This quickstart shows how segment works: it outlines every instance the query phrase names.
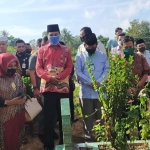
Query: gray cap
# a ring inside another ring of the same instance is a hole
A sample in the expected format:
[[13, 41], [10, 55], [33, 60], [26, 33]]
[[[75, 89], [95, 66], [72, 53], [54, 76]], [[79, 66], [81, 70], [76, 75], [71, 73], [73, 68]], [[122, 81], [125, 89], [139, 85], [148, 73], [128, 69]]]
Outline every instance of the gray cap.
[[0, 36], [0, 41], [3, 42], [7, 42], [7, 37], [3, 36]]

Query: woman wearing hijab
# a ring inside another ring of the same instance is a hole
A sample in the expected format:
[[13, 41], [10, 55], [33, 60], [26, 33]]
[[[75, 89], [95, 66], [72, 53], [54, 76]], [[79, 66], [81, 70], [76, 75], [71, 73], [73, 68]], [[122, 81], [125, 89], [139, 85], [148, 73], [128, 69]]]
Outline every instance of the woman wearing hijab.
[[1, 104], [0, 111], [0, 150], [20, 150], [21, 140], [22, 142], [22, 137], [24, 132], [25, 114], [24, 104], [26, 99], [27, 98], [18, 95], [23, 94], [23, 84], [20, 75], [16, 73], [16, 70], [18, 66], [18, 62], [15, 56], [11, 54], [7, 53], [4, 53], [0, 55], [0, 106]]

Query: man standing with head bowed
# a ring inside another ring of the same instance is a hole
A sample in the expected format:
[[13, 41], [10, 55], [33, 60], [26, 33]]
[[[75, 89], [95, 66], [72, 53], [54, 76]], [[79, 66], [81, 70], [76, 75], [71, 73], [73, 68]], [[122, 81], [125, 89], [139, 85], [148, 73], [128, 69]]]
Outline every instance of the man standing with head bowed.
[[58, 115], [59, 121], [60, 139], [59, 144], [63, 144], [63, 138], [62, 125], [61, 116], [60, 99], [63, 98], [68, 98], [69, 96], [69, 77], [71, 73], [72, 69], [72, 62], [71, 53], [69, 48], [63, 45], [59, 44], [60, 34], [59, 26], [57, 24], [47, 25], [47, 34], [50, 43], [42, 47], [39, 51], [37, 59], [36, 68], [37, 75], [41, 78], [41, 83], [40, 92], [43, 94], [44, 98], [44, 146], [44, 150], [53, 150], [54, 148], [54, 132], [53, 132], [56, 113], [56, 109]]

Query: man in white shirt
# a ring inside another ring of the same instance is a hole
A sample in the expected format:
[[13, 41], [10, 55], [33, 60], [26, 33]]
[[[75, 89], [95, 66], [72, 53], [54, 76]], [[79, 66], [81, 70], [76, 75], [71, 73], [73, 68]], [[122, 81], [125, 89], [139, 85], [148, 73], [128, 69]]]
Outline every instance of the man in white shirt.
[[112, 55], [119, 54], [117, 55], [122, 55], [123, 53], [122, 46], [121, 42], [125, 35], [125, 33], [122, 33], [118, 35], [118, 39], [117, 43], [118, 41], [118, 46], [115, 47], [110, 50], [112, 51], [110, 51]]
[[146, 50], [146, 45], [144, 40], [143, 39], [139, 39], [136, 41], [136, 45], [137, 53], [144, 55], [150, 67], [150, 50]]
[[[143, 39], [139, 39], [136, 41], [136, 45], [137, 53], [143, 55], [144, 55], [150, 67], [150, 50], [146, 50], [146, 45], [144, 40]], [[150, 82], [150, 76], [149, 74], [145, 85], [149, 82]], [[149, 83], [147, 88], [150, 88], [150, 87]], [[148, 92], [149, 97], [150, 96], [150, 92]]]
[[[82, 42], [84, 42], [84, 36], [88, 34], [91, 34], [92, 32], [91, 28], [89, 27], [83, 27], [80, 31], [80, 38]], [[98, 42], [97, 49], [98, 50], [104, 53], [105, 55], [106, 53], [106, 51], [103, 44], [104, 43]], [[86, 51], [83, 43], [78, 47], [78, 52], [77, 53], [83, 52]]]

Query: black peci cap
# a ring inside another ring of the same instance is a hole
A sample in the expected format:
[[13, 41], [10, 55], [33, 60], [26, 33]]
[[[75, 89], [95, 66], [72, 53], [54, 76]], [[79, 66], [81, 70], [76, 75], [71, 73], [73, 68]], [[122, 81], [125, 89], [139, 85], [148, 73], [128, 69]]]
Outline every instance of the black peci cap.
[[137, 39], [136, 42], [136, 46], [139, 44], [144, 43], [146, 42], [142, 39]]
[[93, 33], [89, 34], [88, 34], [84, 36], [84, 41], [86, 44], [91, 46], [92, 45], [97, 44], [97, 39], [95, 34]]
[[58, 32], [56, 31], [60, 32], [58, 24], [51, 24], [53, 25], [48, 25], [47, 28], [47, 33], [50, 32]]

